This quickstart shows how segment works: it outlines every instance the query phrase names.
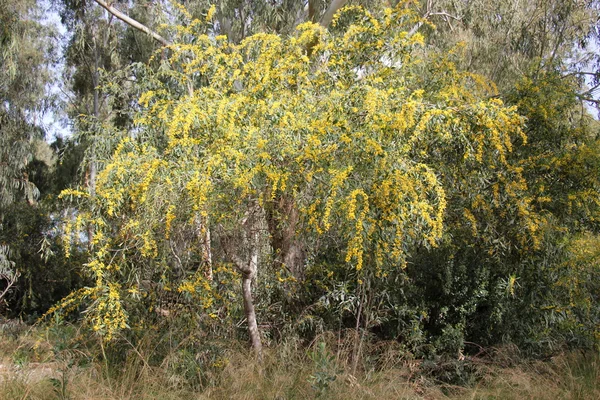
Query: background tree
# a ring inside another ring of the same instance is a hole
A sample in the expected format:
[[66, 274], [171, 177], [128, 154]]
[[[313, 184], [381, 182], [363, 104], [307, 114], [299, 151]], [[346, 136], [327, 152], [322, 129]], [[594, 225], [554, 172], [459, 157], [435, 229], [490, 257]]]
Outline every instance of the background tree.
[[515, 0], [502, 2], [480, 1], [428, 1], [423, 3], [423, 15], [433, 22], [436, 28], [429, 37], [430, 44], [444, 48], [451, 47], [460, 42], [464, 43], [467, 50], [461, 64], [466, 69], [486, 76], [497, 85], [501, 95], [506, 95], [524, 75], [532, 79], [544, 79], [544, 73], [555, 71], [566, 80], [576, 80], [578, 86], [575, 93], [581, 101], [588, 101], [597, 106], [597, 96], [599, 72], [597, 16], [600, 10], [600, 4], [596, 1], [562, 1], [548, 0], [533, 2]]
[[18, 276], [20, 265], [15, 265], [14, 258], [22, 250], [11, 245], [4, 231], [4, 226], [7, 209], [16, 203], [26, 201], [33, 205], [38, 194], [38, 190], [29, 179], [26, 168], [32, 158], [34, 142], [43, 139], [44, 135], [39, 127], [43, 110], [50, 105], [51, 99], [45, 97], [45, 87], [51, 76], [47, 68], [52, 62], [51, 54], [53, 42], [52, 31], [39, 23], [35, 1], [7, 1], [0, 4], [0, 19], [2, 26], [0, 33], [0, 193], [0, 277], [0, 300], [6, 295]]

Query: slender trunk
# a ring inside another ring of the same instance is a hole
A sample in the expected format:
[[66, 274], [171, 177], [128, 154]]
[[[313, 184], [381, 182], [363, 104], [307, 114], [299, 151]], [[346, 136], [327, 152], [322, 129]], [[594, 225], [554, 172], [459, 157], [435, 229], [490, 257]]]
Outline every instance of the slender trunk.
[[259, 232], [254, 228], [251, 234], [251, 251], [250, 260], [247, 271], [243, 272], [242, 282], [245, 312], [248, 324], [248, 330], [252, 345], [253, 348], [259, 360], [262, 360], [262, 346], [259, 329], [258, 328], [254, 306], [252, 295], [252, 282], [256, 277], [258, 265], [259, 245]]
[[335, 13], [347, 3], [347, 0], [333, 0], [322, 17], [320, 22], [323, 27], [328, 27], [332, 20]]
[[252, 347], [259, 359], [262, 357], [262, 345], [260, 337], [260, 333], [258, 328], [252, 295], [252, 275], [243, 272], [242, 277], [242, 286], [244, 306], [245, 313], [248, 325], [248, 331]]
[[[99, 80], [99, 58], [97, 40], [94, 33], [93, 43], [94, 49], [94, 70], [92, 74], [92, 82], [94, 86], [93, 91], [93, 113], [96, 125], [99, 120], [99, 94], [98, 90]], [[95, 148], [95, 136], [93, 136], [90, 146], [90, 151], [89, 153], [90, 157], [88, 179], [88, 189], [90, 197], [93, 198], [96, 193], [96, 182], [97, 170]], [[87, 231], [88, 246], [91, 250], [94, 234], [94, 230], [92, 224], [88, 224]]]
[[360, 355], [362, 344], [362, 336], [360, 330], [360, 326], [363, 306], [364, 298], [364, 286], [361, 284], [360, 289], [359, 298], [359, 306], [357, 314], [355, 329], [355, 340], [353, 352], [352, 363], [352, 375], [356, 375], [356, 372]]
[[207, 279], [212, 282], [213, 279], [212, 259], [211, 242], [211, 238], [210, 229], [207, 223], [204, 230], [204, 244], [203, 255], [205, 262], [207, 266]]
[[[99, 57], [97, 44], [94, 38], [94, 63], [93, 82], [94, 86], [93, 95], [93, 109], [94, 117], [96, 124], [99, 122], [100, 115], [99, 106], [99, 92], [98, 88], [99, 82]], [[92, 196], [95, 195], [96, 185], [96, 181], [97, 169], [95, 157], [96, 157], [95, 150], [95, 136], [92, 140], [90, 155], [90, 193]]]
[[211, 240], [211, 236], [209, 224], [208, 217], [197, 216], [196, 219], [197, 232], [197, 236], [201, 243], [202, 261], [204, 265], [205, 271], [205, 276], [208, 281], [212, 281], [213, 279], [212, 259]]
[[319, 3], [317, 0], [309, 0], [308, 3], [308, 21], [315, 22], [317, 22], [318, 17], [318, 13]]
[[235, 254], [229, 254], [237, 268], [242, 274], [242, 290], [245, 314], [248, 325], [248, 331], [252, 347], [259, 361], [262, 361], [262, 345], [254, 305], [252, 294], [252, 281], [256, 278], [258, 266], [259, 248], [259, 232], [254, 223], [249, 222], [247, 226], [248, 244], [250, 247], [250, 256], [248, 262], [244, 262], [240, 257]]

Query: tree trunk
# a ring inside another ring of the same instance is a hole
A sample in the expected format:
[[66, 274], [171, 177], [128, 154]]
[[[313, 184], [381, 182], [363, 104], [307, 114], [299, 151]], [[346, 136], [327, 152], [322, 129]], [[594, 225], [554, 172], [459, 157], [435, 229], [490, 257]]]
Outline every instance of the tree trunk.
[[326, 11], [322, 17], [320, 22], [323, 27], [327, 28], [331, 22], [335, 13], [347, 3], [347, 0], [332, 0], [332, 1]]
[[244, 306], [245, 313], [248, 325], [248, 331], [252, 347], [259, 359], [262, 357], [262, 345], [255, 312], [252, 295], [252, 283], [253, 277], [247, 273], [242, 273], [242, 287]]
[[305, 258], [304, 245], [298, 239], [296, 233], [299, 220], [299, 214], [297, 208], [293, 199], [285, 196], [278, 196], [266, 209], [266, 215], [267, 223], [270, 235], [271, 244], [275, 257], [274, 263], [276, 268], [283, 267], [289, 270], [298, 281], [302, 281], [304, 277], [304, 264]]
[[201, 267], [204, 268], [204, 275], [208, 281], [213, 281], [213, 276], [212, 261], [211, 236], [208, 217], [204, 217], [198, 214], [194, 219], [196, 230], [196, 235], [197, 239], [200, 243], [201, 258], [202, 260]]
[[254, 306], [252, 295], [252, 282], [256, 277], [258, 265], [259, 245], [259, 235], [258, 230], [251, 226], [252, 231], [250, 234], [251, 238], [250, 242], [251, 252], [247, 270], [242, 273], [242, 284], [244, 303], [244, 307], [248, 325], [248, 330], [252, 346], [259, 360], [262, 360], [262, 346], [259, 329], [258, 328]]
[[[259, 248], [260, 243], [259, 232], [251, 216], [249, 221], [247, 221], [246, 230], [247, 228], [247, 243], [250, 247], [250, 256], [248, 262], [244, 262], [237, 254], [231, 254], [230, 257], [233, 261], [235, 265], [242, 275], [242, 290], [245, 314], [248, 325], [248, 331], [252, 347], [259, 361], [262, 361], [262, 344], [258, 327], [254, 305], [252, 294], [252, 281], [256, 278], [258, 266]], [[227, 253], [227, 246], [225, 250]]]
[[[98, 87], [99, 83], [99, 58], [96, 31], [94, 30], [93, 36], [94, 58], [94, 70], [92, 71], [93, 95], [93, 113], [96, 126], [99, 122], [100, 113], [99, 108], [99, 91]], [[89, 155], [90, 159], [87, 185], [90, 197], [94, 198], [96, 194], [96, 178], [97, 174], [96, 155], [95, 143], [96, 141], [95, 131], [90, 146]], [[88, 247], [91, 252], [94, 235], [94, 228], [92, 224], [88, 224], [87, 231]]]
[[212, 281], [213, 279], [212, 257], [211, 242], [211, 234], [207, 219], [202, 227], [204, 227], [203, 248], [203, 259], [205, 263], [207, 268], [206, 273], [207, 280]]

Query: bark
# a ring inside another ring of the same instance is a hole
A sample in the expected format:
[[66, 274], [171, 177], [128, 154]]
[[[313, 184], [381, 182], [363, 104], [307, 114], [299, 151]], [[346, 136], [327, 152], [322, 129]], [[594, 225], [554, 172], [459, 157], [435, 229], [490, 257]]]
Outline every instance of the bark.
[[321, 19], [320, 24], [324, 27], [328, 27], [332, 20], [335, 13], [347, 3], [347, 0], [333, 0], [330, 4], [328, 8]]
[[204, 247], [203, 252], [204, 261], [208, 267], [207, 274], [207, 279], [212, 282], [213, 278], [212, 261], [211, 240], [210, 228], [206, 223], [204, 233], [204, 239], [203, 243]]
[[248, 323], [248, 331], [252, 347], [259, 361], [262, 361], [262, 344], [260, 336], [260, 332], [258, 327], [254, 305], [252, 294], [252, 282], [256, 277], [258, 265], [259, 245], [259, 234], [256, 228], [250, 224], [249, 234], [250, 256], [248, 262], [244, 262], [241, 258], [234, 254], [230, 256], [237, 268], [242, 274], [242, 291], [245, 315]]
[[319, 2], [316, 0], [309, 0], [308, 3], [308, 20], [312, 22], [316, 22], [317, 20], [318, 14], [318, 10]]
[[248, 331], [252, 347], [259, 358], [262, 357], [262, 345], [260, 337], [260, 334], [257, 323], [252, 294], [252, 275], [250, 274], [243, 273], [242, 282], [242, 286], [244, 306], [245, 313], [248, 325]]
[[135, 28], [147, 34], [152, 37], [159, 42], [164, 46], [168, 46], [170, 43], [163, 37], [146, 26], [135, 20], [131, 18], [103, 0], [95, 0], [97, 4], [98, 4], [109, 12], [117, 18]]
[[[335, 13], [347, 3], [347, 0], [332, 0], [329, 6], [321, 18], [320, 25], [326, 28], [329, 26]], [[316, 5], [314, 1], [309, 1], [309, 20], [313, 21], [317, 19], [316, 11], [317, 13]], [[314, 38], [307, 46], [307, 54], [310, 59], [314, 48], [318, 42], [318, 38]]]
[[273, 201], [270, 206], [266, 208], [266, 215], [267, 223], [270, 235], [271, 244], [275, 257], [274, 263], [276, 268], [283, 267], [289, 270], [298, 281], [302, 281], [304, 277], [304, 269], [305, 253], [303, 243], [298, 240], [296, 232], [299, 221], [299, 214], [294, 199], [284, 196], [280, 196]]
[[196, 233], [201, 243], [202, 259], [206, 269], [205, 276], [208, 281], [212, 281], [213, 279], [212, 259], [211, 240], [211, 234], [209, 225], [208, 221], [208, 217], [197, 216], [196, 219], [197, 231]]
[[[99, 105], [99, 91], [98, 87], [99, 83], [99, 59], [97, 37], [96, 38], [97, 32], [94, 32], [93, 42], [94, 52], [94, 71], [92, 72], [93, 96], [93, 113], [96, 125], [99, 121], [100, 114]], [[90, 158], [88, 180], [88, 190], [91, 198], [95, 197], [96, 191], [96, 182], [97, 170], [95, 144], [96, 138], [94, 136], [90, 145]], [[88, 247], [91, 251], [94, 234], [94, 229], [92, 224], [88, 224], [87, 231]]]
[[247, 317], [249, 334], [251, 339], [252, 346], [260, 360], [262, 357], [262, 345], [260, 337], [260, 333], [258, 328], [251, 290], [252, 282], [256, 277], [258, 265], [259, 243], [259, 233], [255, 229], [251, 234], [252, 239], [251, 242], [251, 255], [249, 265], [249, 271], [243, 275], [243, 292], [245, 312]]

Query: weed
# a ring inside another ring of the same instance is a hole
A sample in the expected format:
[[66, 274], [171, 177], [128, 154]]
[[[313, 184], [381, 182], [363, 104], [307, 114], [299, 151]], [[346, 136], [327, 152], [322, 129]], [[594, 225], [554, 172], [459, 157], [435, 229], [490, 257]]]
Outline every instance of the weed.
[[335, 357], [332, 353], [328, 351], [325, 342], [319, 342], [315, 349], [309, 352], [309, 356], [313, 363], [313, 373], [309, 378], [309, 382], [314, 390], [316, 391], [318, 397], [320, 398], [326, 395], [330, 387], [331, 383], [335, 381], [337, 377], [337, 374], [335, 370]]

